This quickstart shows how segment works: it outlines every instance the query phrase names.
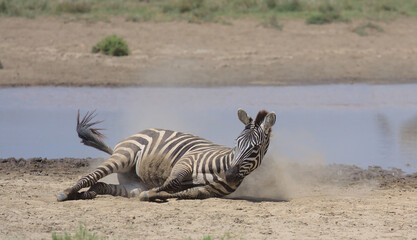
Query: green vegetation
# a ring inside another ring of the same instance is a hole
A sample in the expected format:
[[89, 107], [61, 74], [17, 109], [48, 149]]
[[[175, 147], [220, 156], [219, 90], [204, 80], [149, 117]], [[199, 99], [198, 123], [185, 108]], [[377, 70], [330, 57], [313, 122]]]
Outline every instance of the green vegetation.
[[65, 13], [80, 14], [87, 13], [91, 12], [92, 8], [92, 3], [89, 1], [63, 1], [56, 4], [55, 11], [58, 13]]
[[100, 238], [94, 233], [89, 232], [87, 228], [84, 224], [80, 223], [79, 226], [78, 230], [73, 235], [69, 233], [65, 232], [62, 234], [52, 233], [52, 239], [55, 240], [96, 240], [103, 239], [105, 238]]
[[273, 10], [279, 12], [299, 12], [303, 10], [303, 5], [300, 0], [265, 0], [264, 3], [267, 9]]
[[317, 13], [312, 14], [311, 16], [306, 19], [306, 23], [309, 24], [325, 24], [340, 21], [346, 22], [350, 20], [346, 17], [342, 17], [342, 15], [341, 10], [334, 5], [330, 4], [330, 2], [326, 2], [324, 3], [318, 7], [319, 12]]
[[93, 53], [97, 53], [101, 52], [105, 54], [105, 55], [118, 56], [127, 56], [130, 52], [127, 43], [121, 38], [116, 35], [111, 35], [103, 39], [94, 46], [93, 45], [92, 51]]
[[383, 32], [383, 28], [373, 23], [369, 22], [366, 23], [363, 23], [353, 29], [353, 33], [354, 32], [361, 36], [365, 36], [369, 35], [371, 31], [382, 32]]
[[412, 16], [417, 17], [417, 0], [370, 0], [366, 1], [360, 0], [235, 0], [58, 0], [0, 0], [0, 16], [20, 16], [33, 18], [39, 16], [61, 16], [72, 19], [81, 19], [100, 20], [113, 16], [123, 16], [129, 21], [161, 21], [184, 20], [192, 22], [211, 21], [221, 22], [231, 18], [250, 18], [263, 20], [274, 16], [279, 19], [298, 18], [305, 19], [308, 24], [320, 24], [356, 18], [378, 20], [387, 20], [401, 16]]
[[[238, 237], [235, 236], [231, 237], [233, 236], [229, 233], [224, 233], [224, 235], [217, 239], [222, 240], [234, 239]], [[202, 240], [214, 240], [217, 238], [213, 238], [213, 237], [209, 235], [204, 237], [203, 236]]]

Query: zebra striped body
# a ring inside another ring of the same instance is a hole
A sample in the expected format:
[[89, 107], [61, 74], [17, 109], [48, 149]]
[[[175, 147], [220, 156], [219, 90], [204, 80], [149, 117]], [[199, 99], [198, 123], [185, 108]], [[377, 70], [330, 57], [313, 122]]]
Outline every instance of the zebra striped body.
[[[199, 137], [189, 134], [169, 130], [157, 129], [150, 129], [144, 130], [121, 141], [112, 150], [101, 141], [98, 130], [90, 127], [98, 122], [89, 123], [92, 118], [92, 114], [87, 114], [82, 121], [77, 121], [77, 131], [83, 143], [111, 154], [110, 158], [102, 164], [93, 172], [80, 179], [75, 186], [57, 195], [58, 201], [94, 198], [98, 194], [107, 194], [131, 197], [139, 194], [140, 200], [165, 200], [169, 198], [197, 198], [220, 197], [227, 195], [235, 191], [245, 177], [260, 165], [262, 159], [269, 145], [270, 130], [275, 121], [275, 114], [264, 111], [254, 122], [243, 110], [239, 110], [239, 118], [245, 125], [245, 130], [238, 136], [236, 148], [231, 148], [218, 145]], [[113, 185], [97, 182], [102, 178], [112, 173], [118, 173], [120, 185]], [[79, 193], [78, 191], [86, 187], [91, 187], [88, 191]], [[272, 123], [268, 123], [266, 119]]]
[[124, 140], [117, 144], [113, 153], [122, 156], [129, 156], [129, 165], [135, 168], [135, 172], [140, 179], [143, 185], [148, 189], [159, 187], [167, 180], [175, 166], [183, 166], [192, 169], [192, 174], [188, 176], [184, 180], [186, 187], [205, 185], [210, 185], [210, 189], [216, 197], [226, 195], [236, 190], [228, 186], [225, 181], [225, 173], [229, 167], [233, 156], [233, 149], [215, 144], [202, 138], [189, 134], [169, 130], [157, 129], [147, 129]]

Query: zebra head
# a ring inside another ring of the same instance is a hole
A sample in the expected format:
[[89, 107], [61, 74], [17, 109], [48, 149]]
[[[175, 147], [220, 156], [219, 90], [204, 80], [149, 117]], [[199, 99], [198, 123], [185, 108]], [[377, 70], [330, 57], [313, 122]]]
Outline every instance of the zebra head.
[[239, 120], [245, 125], [245, 128], [236, 139], [236, 144], [234, 151], [233, 159], [230, 167], [226, 173], [226, 179], [231, 181], [238, 182], [251, 173], [255, 169], [260, 166], [262, 160], [268, 149], [271, 133], [271, 129], [276, 120], [276, 115], [273, 111], [269, 113], [264, 110], [259, 111], [255, 121], [250, 117], [247, 114], [244, 110], [240, 109], [239, 108], [238, 113]]

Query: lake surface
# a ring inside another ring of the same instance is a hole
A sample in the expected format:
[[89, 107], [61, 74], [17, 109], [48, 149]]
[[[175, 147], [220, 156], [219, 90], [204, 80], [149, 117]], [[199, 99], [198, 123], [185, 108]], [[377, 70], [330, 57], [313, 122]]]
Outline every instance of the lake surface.
[[152, 127], [173, 129], [188, 132], [227, 146], [233, 146], [234, 140], [243, 128], [237, 117], [237, 108], [243, 108], [254, 118], [258, 110], [264, 109], [277, 112], [277, 122], [273, 129], [273, 137], [268, 155], [291, 162], [308, 163], [339, 163], [355, 165], [365, 168], [374, 165], [400, 168], [407, 172], [417, 172], [417, 84], [409, 85], [353, 85], [240, 87], [214, 88], [35, 88], [12, 88], [0, 89], [0, 158], [15, 157], [19, 158], [42, 157], [52, 158], [71, 157], [105, 157], [106, 153], [81, 145], [75, 130], [77, 110], [81, 108], [81, 113], [96, 109], [98, 114], [96, 120], [105, 120], [99, 126], [105, 129], [106, 143], [113, 146], [120, 140], [143, 129]]

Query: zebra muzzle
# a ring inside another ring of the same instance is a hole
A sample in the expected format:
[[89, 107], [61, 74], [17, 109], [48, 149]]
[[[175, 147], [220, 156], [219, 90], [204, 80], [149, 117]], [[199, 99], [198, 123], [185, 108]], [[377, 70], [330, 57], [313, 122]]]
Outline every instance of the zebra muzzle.
[[242, 181], [244, 177], [242, 173], [241, 175], [239, 172], [239, 166], [235, 166], [227, 170], [226, 175], [226, 181], [232, 183], [238, 182]]

